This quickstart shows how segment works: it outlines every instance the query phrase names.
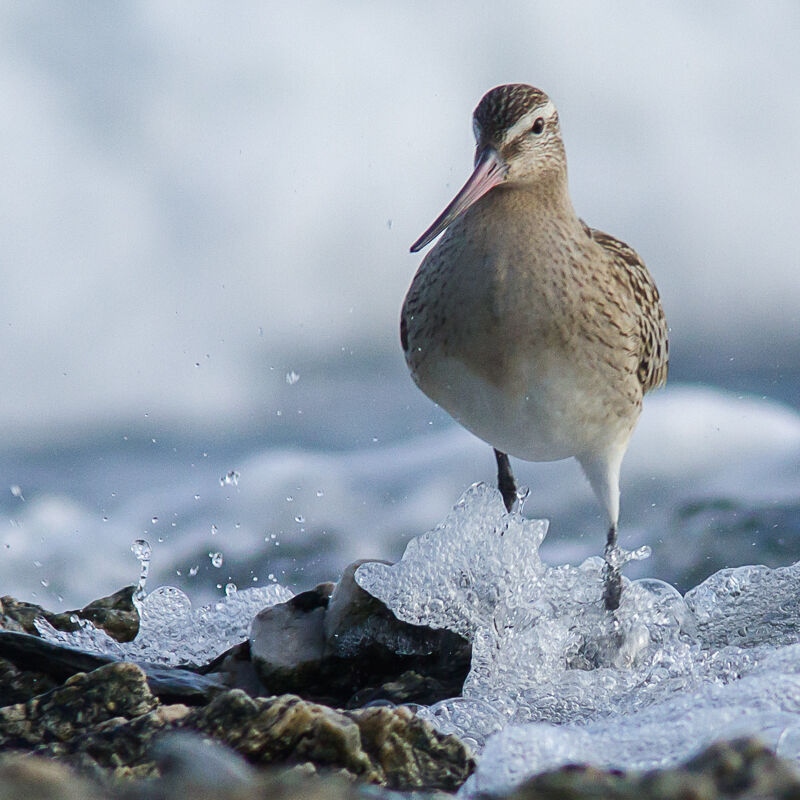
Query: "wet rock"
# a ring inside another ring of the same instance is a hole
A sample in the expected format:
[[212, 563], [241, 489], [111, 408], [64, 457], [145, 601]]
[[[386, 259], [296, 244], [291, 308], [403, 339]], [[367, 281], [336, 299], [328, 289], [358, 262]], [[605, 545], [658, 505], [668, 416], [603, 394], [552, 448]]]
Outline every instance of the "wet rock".
[[137, 717], [150, 711], [158, 702], [149, 689], [144, 672], [136, 665], [125, 663], [113, 663], [88, 673], [77, 673], [58, 688], [33, 698], [27, 702], [0, 708], [0, 747], [24, 747], [54, 741], [66, 741], [88, 728], [116, 717]]
[[84, 773], [102, 779], [109, 774], [117, 779], [154, 777], [158, 775], [156, 743], [165, 732], [173, 731], [186, 718], [190, 711], [187, 706], [177, 704], [166, 706], [160, 706], [131, 720], [121, 716], [111, 718], [66, 741], [54, 742], [36, 749], [38, 754], [58, 759], [79, 769]]
[[497, 796], [509, 800], [551, 800], [558, 798], [581, 800], [672, 800], [679, 798], [698, 800], [718, 800], [740, 798], [779, 798], [800, 797], [800, 778], [789, 763], [781, 759], [755, 739], [745, 738], [713, 745], [683, 765], [669, 769], [638, 773], [610, 772], [584, 766], [571, 766], [536, 776], [511, 793]]
[[273, 692], [280, 693], [289, 690], [295, 691], [319, 681], [325, 647], [324, 628], [325, 613], [334, 584], [327, 583], [297, 595], [287, 602], [268, 607], [259, 613], [252, 622], [249, 641], [251, 658], [261, 682]]
[[406, 707], [393, 708], [379, 707], [348, 712], [344, 714], [358, 724], [363, 749], [375, 763], [382, 778], [379, 782], [395, 789], [428, 788], [456, 791], [474, 770], [473, 758], [462, 742], [453, 736], [441, 734], [426, 722], [418, 718]]
[[0, 800], [84, 800], [104, 800], [109, 797], [100, 787], [79, 776], [65, 766], [44, 758], [13, 755], [0, 758]]
[[128, 586], [106, 597], [93, 601], [82, 609], [56, 613], [48, 611], [38, 605], [17, 600], [8, 596], [0, 598], [0, 629], [22, 632], [38, 635], [34, 622], [35, 618], [42, 617], [59, 630], [70, 631], [77, 630], [78, 624], [71, 618], [76, 617], [89, 620], [119, 641], [132, 641], [138, 632], [139, 620], [138, 614], [132, 602], [133, 586]]
[[412, 669], [399, 675], [397, 679], [386, 682], [377, 687], [368, 687], [357, 692], [348, 700], [347, 708], [355, 709], [383, 701], [391, 705], [413, 704], [424, 705], [431, 705], [440, 699], [459, 696], [462, 683], [452, 680], [441, 680], [428, 675], [422, 675]]
[[[9, 631], [0, 631], [0, 678], [3, 674], [2, 665], [6, 660], [9, 664], [8, 675], [17, 677], [11, 688], [16, 687], [17, 696], [2, 705], [17, 702], [23, 702], [80, 672], [88, 673], [110, 663], [123, 663], [115, 656], [95, 654], [43, 640], [37, 636]], [[197, 704], [208, 702], [215, 694], [229, 686], [217, 675], [206, 676], [185, 668], [166, 668], [150, 665], [140, 665], [144, 671], [151, 691], [165, 703], [182, 702]], [[25, 694], [27, 686], [23, 676], [31, 676], [31, 689], [39, 685], [38, 690]], [[0, 686], [0, 697], [4, 687]]]
[[[469, 643], [457, 634], [408, 624], [398, 620], [384, 604], [364, 591], [354, 580], [355, 571], [364, 561], [358, 561], [347, 567], [337, 585], [324, 584], [285, 603], [265, 609], [254, 621], [250, 638], [251, 656], [263, 688], [270, 693], [294, 693], [314, 701], [351, 708], [379, 699], [401, 702], [431, 703], [460, 693], [470, 665], [471, 651]], [[219, 669], [229, 675], [233, 685], [251, 691], [247, 679], [234, 659], [221, 662]], [[400, 678], [412, 672], [418, 677], [412, 680]]]
[[0, 707], [25, 702], [34, 696], [54, 688], [59, 682], [45, 673], [34, 670], [21, 669], [11, 660], [0, 658]]
[[[93, 780], [64, 765], [39, 756], [0, 756], [0, 800], [142, 800], [175, 800], [180, 797], [195, 800], [353, 800], [366, 798], [357, 785], [339, 776], [319, 776], [311, 769], [287, 769], [258, 772], [247, 767], [236, 754], [207, 742], [189, 743], [183, 736], [180, 741], [180, 752], [175, 752], [172, 760], [159, 761], [160, 775], [153, 778], [113, 782]], [[374, 800], [382, 796], [374, 793], [368, 796]]]
[[440, 734], [405, 708], [378, 708], [342, 712], [289, 695], [272, 699], [252, 699], [243, 692], [234, 690], [217, 698], [208, 707], [189, 713], [181, 727], [193, 729], [226, 743], [252, 763], [258, 765], [311, 762], [317, 767], [342, 770], [363, 781], [399, 788], [439, 788], [452, 791], [462, 784], [474, 767], [471, 757], [462, 743], [454, 737]]

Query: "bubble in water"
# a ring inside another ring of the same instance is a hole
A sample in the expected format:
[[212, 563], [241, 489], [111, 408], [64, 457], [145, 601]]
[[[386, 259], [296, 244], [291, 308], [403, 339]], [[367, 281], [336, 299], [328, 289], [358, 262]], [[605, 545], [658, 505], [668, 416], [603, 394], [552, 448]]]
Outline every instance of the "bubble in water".
[[211, 525], [211, 529], [210, 531], [212, 536], [215, 536], [218, 532], [218, 527], [215, 523]]
[[49, 587], [49, 581], [46, 579], [42, 579], [41, 578], [40, 583], [42, 586], [42, 587], [47, 588]]
[[301, 524], [305, 522], [305, 520], [304, 516], [300, 515], [296, 515], [294, 519], [299, 524]]
[[212, 566], [216, 568], [220, 568], [223, 563], [223, 554], [220, 552], [209, 552], [209, 557], [211, 561]]
[[70, 622], [74, 624], [78, 624], [80, 618], [79, 618], [77, 614], [71, 614], [69, 618]]
[[195, 577], [198, 573], [199, 569], [199, 565], [197, 565], [190, 567], [189, 574], [191, 577]]
[[300, 379], [300, 375], [293, 370], [286, 374], [285, 378], [288, 385], [293, 385], [297, 383]]
[[13, 496], [20, 499], [24, 501], [25, 499], [23, 495], [21, 487], [18, 485], [13, 485], [9, 488]]
[[238, 486], [240, 475], [238, 471], [234, 470], [230, 470], [224, 476], [220, 478], [220, 486], [231, 485]]
[[225, 585], [225, 594], [229, 597], [238, 591], [238, 588], [236, 584], [232, 582], [230, 582]]
[[151, 523], [154, 525], [158, 522], [158, 518], [157, 516], [153, 516], [151, 519]]
[[321, 489], [320, 489], [316, 491], [316, 495], [319, 499], [320, 498], [324, 496], [324, 491]]

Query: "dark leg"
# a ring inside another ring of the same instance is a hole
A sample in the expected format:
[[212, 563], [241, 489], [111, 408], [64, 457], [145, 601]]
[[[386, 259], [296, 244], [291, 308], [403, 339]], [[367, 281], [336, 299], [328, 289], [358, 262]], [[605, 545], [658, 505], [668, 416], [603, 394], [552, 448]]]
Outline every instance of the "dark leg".
[[507, 511], [511, 511], [514, 503], [517, 499], [517, 486], [511, 468], [508, 455], [499, 451], [495, 447], [494, 451], [497, 463], [498, 473], [498, 488], [502, 495]]
[[605, 608], [610, 611], [614, 611], [619, 607], [622, 588], [620, 569], [616, 562], [617, 538], [617, 525], [612, 525], [608, 532], [605, 553], [606, 563], [604, 569], [604, 590], [603, 597]]

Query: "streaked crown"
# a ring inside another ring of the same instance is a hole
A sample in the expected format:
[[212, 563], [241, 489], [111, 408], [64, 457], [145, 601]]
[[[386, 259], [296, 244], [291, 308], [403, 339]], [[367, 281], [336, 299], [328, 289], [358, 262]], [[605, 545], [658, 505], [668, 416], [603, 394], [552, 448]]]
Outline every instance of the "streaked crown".
[[507, 131], [522, 119], [535, 110], [547, 105], [550, 101], [548, 96], [541, 90], [526, 84], [509, 84], [496, 87], [485, 94], [474, 111], [473, 118], [485, 140], [501, 142]]

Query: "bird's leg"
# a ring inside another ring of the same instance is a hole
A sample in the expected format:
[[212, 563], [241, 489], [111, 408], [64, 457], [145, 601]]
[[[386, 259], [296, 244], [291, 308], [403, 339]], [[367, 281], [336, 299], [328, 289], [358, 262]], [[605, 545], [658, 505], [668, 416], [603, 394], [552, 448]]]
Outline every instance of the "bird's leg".
[[605, 560], [604, 571], [604, 588], [603, 597], [605, 608], [610, 611], [618, 609], [620, 602], [622, 587], [620, 567], [618, 561], [617, 534], [617, 526], [615, 522], [609, 529], [604, 556]]
[[498, 473], [498, 488], [503, 498], [506, 509], [510, 512], [516, 500], [518, 499], [516, 483], [512, 472], [508, 455], [500, 451], [495, 448], [494, 451], [497, 463]]

